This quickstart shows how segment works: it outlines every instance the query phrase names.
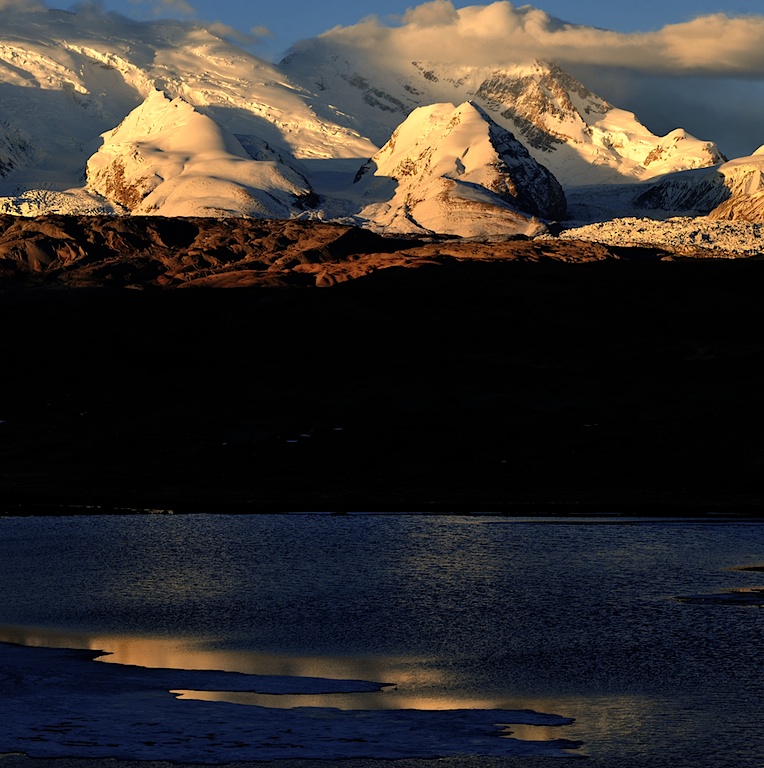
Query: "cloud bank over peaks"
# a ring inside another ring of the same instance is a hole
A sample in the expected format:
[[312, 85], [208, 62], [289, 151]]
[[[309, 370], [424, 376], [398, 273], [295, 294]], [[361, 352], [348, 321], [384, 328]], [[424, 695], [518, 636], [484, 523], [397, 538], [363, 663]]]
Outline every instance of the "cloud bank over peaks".
[[256, 26], [247, 31], [239, 29], [219, 20], [202, 20], [196, 8], [186, 0], [129, 0], [132, 4], [150, 9], [157, 17], [169, 14], [181, 15], [188, 19], [204, 26], [210, 33], [244, 47], [257, 46], [262, 44], [267, 39], [273, 37], [273, 33], [265, 26]]
[[442, 61], [467, 60], [473, 64], [499, 64], [532, 58], [551, 59], [561, 64], [580, 64], [619, 67], [650, 74], [737, 76], [762, 76], [764, 72], [764, 15], [730, 17], [722, 13], [699, 17], [684, 23], [668, 25], [657, 31], [628, 34], [567, 23], [529, 5], [517, 6], [504, 0], [487, 5], [477, 5], [456, 9], [450, 0], [431, 0], [407, 11], [396, 26], [387, 26], [373, 16], [353, 26], [335, 28], [322, 35], [352, 47], [360, 47], [388, 60], [396, 56]]

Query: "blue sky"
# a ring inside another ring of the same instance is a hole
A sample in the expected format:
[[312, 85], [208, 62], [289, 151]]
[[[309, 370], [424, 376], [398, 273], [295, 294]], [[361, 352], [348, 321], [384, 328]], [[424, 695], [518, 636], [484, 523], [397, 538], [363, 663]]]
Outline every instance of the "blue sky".
[[[410, 0], [396, 0], [381, 2], [374, 0], [332, 0], [328, 2], [313, 0], [209, 0], [102, 0], [103, 7], [140, 19], [150, 19], [159, 17], [194, 18], [206, 21], [219, 21], [243, 33], [269, 30], [271, 35], [261, 36], [261, 43], [251, 50], [264, 58], [277, 59], [296, 40], [317, 35], [336, 25], [350, 25], [373, 13], [385, 22], [392, 22], [417, 2]], [[573, 23], [628, 32], [656, 30], [667, 24], [688, 21], [700, 15], [721, 12], [731, 15], [764, 13], [764, 2], [760, 0], [641, 0], [624, 3], [613, 0], [540, 0], [532, 4], [554, 16]], [[456, 1], [452, 2], [456, 8], [483, 3]], [[54, 6], [59, 4], [52, 0], [47, 4]], [[516, 8], [526, 3], [514, 2]]]

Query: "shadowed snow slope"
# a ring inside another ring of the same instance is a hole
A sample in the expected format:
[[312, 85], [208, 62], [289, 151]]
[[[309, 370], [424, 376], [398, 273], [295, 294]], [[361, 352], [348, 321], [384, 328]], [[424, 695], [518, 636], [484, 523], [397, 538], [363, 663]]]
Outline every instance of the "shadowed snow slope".
[[28, 157], [25, 143], [16, 131], [9, 130], [7, 126], [0, 123], [0, 179], [11, 172], [15, 169], [24, 165], [28, 162]]
[[369, 201], [360, 212], [362, 218], [389, 231], [408, 232], [430, 231], [463, 236], [481, 236], [522, 233], [531, 234], [543, 228], [535, 217], [551, 219], [564, 217], [566, 205], [563, 191], [551, 173], [537, 163], [510, 133], [496, 124], [478, 107], [469, 102], [456, 107], [451, 104], [437, 104], [417, 109], [397, 129], [389, 141], [362, 170], [357, 181], [363, 200]]
[[675, 213], [706, 214], [713, 219], [753, 221], [764, 221], [764, 146], [750, 156], [729, 161], [712, 170], [688, 172], [674, 174], [656, 184], [636, 199], [635, 204], [640, 207]]
[[87, 163], [88, 184], [91, 189], [135, 214], [161, 213], [172, 216], [227, 215], [289, 218], [301, 201], [310, 198], [311, 190], [304, 178], [278, 160], [253, 160], [234, 135], [178, 97], [171, 101], [164, 93], [156, 90], [116, 128], [104, 134], [104, 145]]

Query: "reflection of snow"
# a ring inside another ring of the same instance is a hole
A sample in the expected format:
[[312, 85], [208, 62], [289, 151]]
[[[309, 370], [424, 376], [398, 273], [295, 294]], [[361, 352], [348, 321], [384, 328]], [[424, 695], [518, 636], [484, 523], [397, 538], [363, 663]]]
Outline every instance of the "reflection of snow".
[[246, 675], [238, 673], [160, 669], [90, 663], [98, 652], [29, 647], [0, 643], [0, 695], [8, 706], [0, 727], [0, 752], [22, 752], [34, 757], [72, 756], [92, 758], [104, 757], [208, 763], [285, 758], [339, 759], [357, 757], [388, 758], [435, 757], [462, 754], [501, 756], [518, 755], [565, 755], [578, 744], [566, 740], [526, 741], [506, 737], [502, 728], [510, 724], [552, 726], [570, 724], [570, 719], [528, 711], [470, 710], [430, 711], [414, 710], [354, 711], [309, 707], [278, 709], [176, 699], [168, 691], [184, 688], [292, 693], [314, 693], [380, 691], [382, 684], [357, 681]]

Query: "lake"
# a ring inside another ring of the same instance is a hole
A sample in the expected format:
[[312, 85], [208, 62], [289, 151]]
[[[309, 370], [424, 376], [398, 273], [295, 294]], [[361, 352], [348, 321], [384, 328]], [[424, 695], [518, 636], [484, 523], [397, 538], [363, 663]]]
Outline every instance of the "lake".
[[[0, 518], [0, 681], [21, 668], [26, 685], [5, 733], [0, 727], [0, 752], [22, 751], [41, 756], [168, 758], [160, 738], [144, 738], [133, 721], [97, 721], [104, 701], [124, 709], [129, 690], [157, 704], [157, 723], [168, 713], [188, 712], [188, 731], [175, 733], [175, 760], [274, 759], [259, 731], [239, 756], [230, 738], [220, 750], [184, 752], [199, 722], [226, 721], [231, 728], [260, 719], [295, 734], [288, 756], [408, 758], [486, 754], [513, 766], [524, 749], [568, 760], [584, 754], [592, 765], [764, 768], [764, 571], [764, 524], [750, 521], [623, 519], [542, 519], [487, 516], [367, 515], [215, 515], [211, 514]], [[167, 674], [167, 669], [218, 670], [268, 676], [269, 685], [193, 672]], [[41, 646], [107, 650], [106, 664], [45, 650]], [[69, 728], [76, 700], [88, 738], [61, 737], [62, 722]], [[329, 732], [319, 748], [314, 731], [318, 717]], [[539, 713], [538, 722], [520, 722], [522, 709]], [[19, 748], [19, 734], [29, 740], [29, 750]]]

